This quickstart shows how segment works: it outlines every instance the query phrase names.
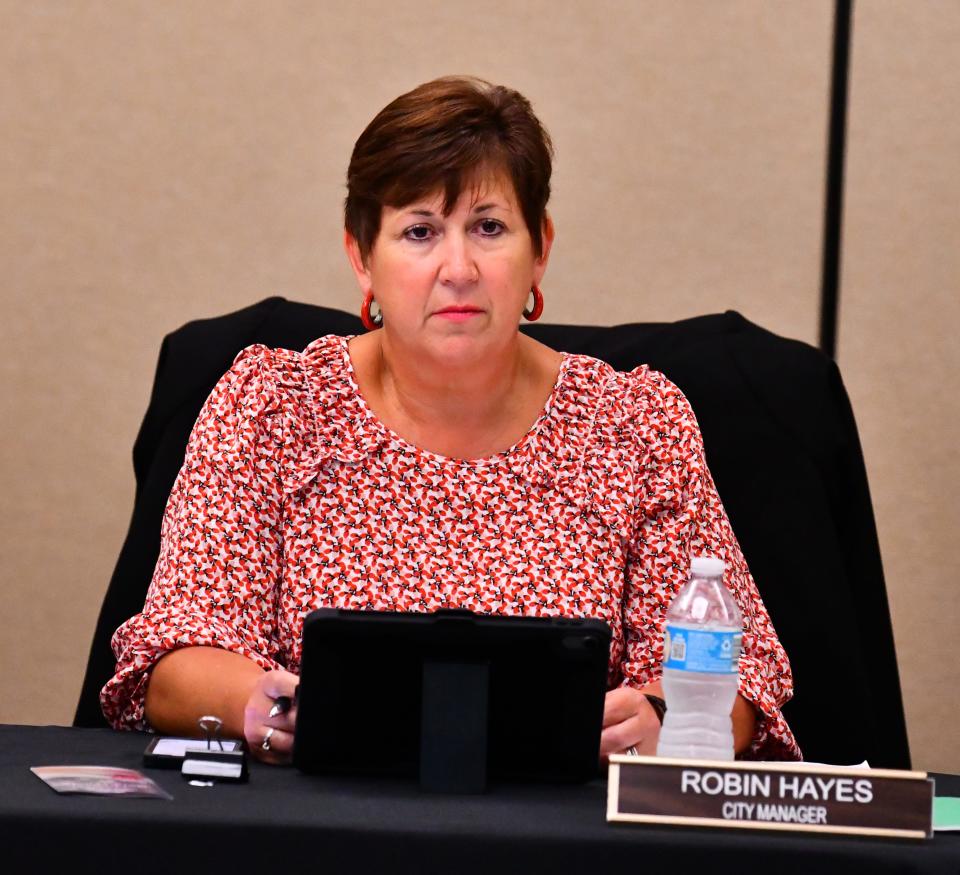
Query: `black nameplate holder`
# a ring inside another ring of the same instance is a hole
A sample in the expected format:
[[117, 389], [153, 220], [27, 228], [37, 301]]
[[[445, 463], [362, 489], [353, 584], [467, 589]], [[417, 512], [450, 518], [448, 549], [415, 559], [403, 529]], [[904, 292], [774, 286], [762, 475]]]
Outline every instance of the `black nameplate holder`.
[[776, 763], [719, 762], [616, 755], [610, 756], [607, 821], [669, 825], [864, 835], [889, 838], [923, 839], [931, 837], [934, 783], [925, 772]]

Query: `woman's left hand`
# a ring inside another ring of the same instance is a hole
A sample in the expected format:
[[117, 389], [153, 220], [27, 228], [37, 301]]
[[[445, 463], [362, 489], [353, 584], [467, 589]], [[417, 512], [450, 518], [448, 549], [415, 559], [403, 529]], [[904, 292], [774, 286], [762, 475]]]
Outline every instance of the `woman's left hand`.
[[620, 687], [606, 693], [600, 749], [600, 760], [603, 765], [611, 754], [624, 752], [634, 746], [638, 754], [655, 756], [661, 725], [653, 707], [641, 691], [631, 687]]

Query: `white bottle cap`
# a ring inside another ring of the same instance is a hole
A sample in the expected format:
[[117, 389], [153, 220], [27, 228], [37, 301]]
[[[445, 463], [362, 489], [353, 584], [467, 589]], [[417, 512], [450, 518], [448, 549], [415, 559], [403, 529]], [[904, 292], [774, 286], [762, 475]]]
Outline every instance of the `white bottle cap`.
[[706, 556], [695, 556], [691, 558], [691, 575], [702, 577], [715, 577], [724, 575], [725, 565], [723, 560], [716, 557]]

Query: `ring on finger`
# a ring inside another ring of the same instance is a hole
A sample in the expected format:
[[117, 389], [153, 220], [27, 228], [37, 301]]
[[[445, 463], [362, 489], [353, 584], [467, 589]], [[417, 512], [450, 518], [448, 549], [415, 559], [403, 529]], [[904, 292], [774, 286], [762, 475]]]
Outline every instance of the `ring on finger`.
[[262, 750], [269, 752], [272, 748], [271, 741], [273, 735], [276, 730], [272, 727], [267, 730], [264, 736], [261, 746]]

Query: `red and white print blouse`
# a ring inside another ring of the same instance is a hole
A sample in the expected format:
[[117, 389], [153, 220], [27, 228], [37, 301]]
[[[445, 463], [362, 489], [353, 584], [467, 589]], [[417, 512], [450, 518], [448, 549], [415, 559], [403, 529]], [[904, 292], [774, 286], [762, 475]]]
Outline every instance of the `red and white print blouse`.
[[799, 749], [779, 709], [793, 692], [789, 664], [742, 556], [706, 466], [698, 426], [686, 399], [664, 376], [643, 366], [625, 374], [594, 358], [565, 354], [551, 397], [530, 432], [513, 448], [488, 458], [464, 462], [415, 448], [382, 424], [365, 404], [355, 381], [345, 337], [327, 336], [312, 342], [302, 353], [253, 345], [241, 353], [210, 395], [191, 434], [184, 461], [164, 514], [160, 555], [143, 610], [117, 629], [112, 642], [118, 671], [101, 693], [103, 711], [113, 727], [148, 728], [143, 711], [148, 671], [165, 652], [188, 645], [216, 646], [242, 654], [266, 669], [299, 670], [302, 619], [316, 607], [416, 611], [462, 606], [482, 613], [591, 617], [605, 620], [613, 632], [608, 684], [644, 685], [661, 674], [664, 610], [687, 576], [690, 554], [712, 554], [727, 560], [726, 582], [744, 615], [740, 689], [761, 715], [748, 756], [764, 759], [799, 759]]

